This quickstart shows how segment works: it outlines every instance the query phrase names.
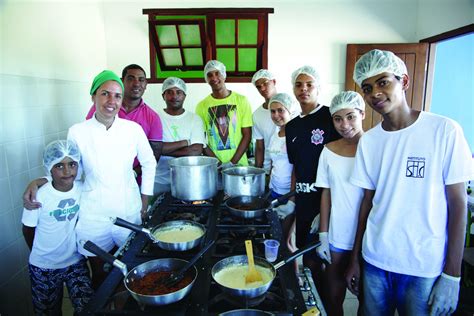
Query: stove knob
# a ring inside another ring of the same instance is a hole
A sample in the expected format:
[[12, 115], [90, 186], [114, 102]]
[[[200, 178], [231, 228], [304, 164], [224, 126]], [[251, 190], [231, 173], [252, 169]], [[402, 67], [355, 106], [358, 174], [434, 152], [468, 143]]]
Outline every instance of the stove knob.
[[313, 295], [313, 294], [310, 293], [308, 296], [307, 303], [307, 305], [312, 306], [316, 306], [316, 301]]

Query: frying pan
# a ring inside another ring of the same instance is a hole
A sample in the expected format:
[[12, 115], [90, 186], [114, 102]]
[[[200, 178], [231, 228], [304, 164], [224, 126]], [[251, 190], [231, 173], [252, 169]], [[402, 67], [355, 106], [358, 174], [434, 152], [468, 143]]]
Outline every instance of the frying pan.
[[[118, 217], [116, 218], [110, 218], [115, 225], [127, 228], [137, 232], [143, 232], [155, 243], [161, 248], [166, 250], [173, 251], [186, 251], [191, 249], [199, 245], [201, 241], [204, 237], [206, 233], [206, 229], [204, 225], [193, 221], [185, 220], [168, 221], [158, 225], [151, 229], [145, 228], [139, 225], [133, 224]], [[203, 235], [193, 240], [185, 242], [168, 242], [162, 241], [156, 238], [155, 235], [158, 231], [164, 231], [169, 230], [182, 229], [190, 226], [199, 228], [203, 231]]]
[[164, 305], [173, 303], [180, 300], [189, 293], [197, 277], [197, 268], [194, 266], [189, 270], [192, 275], [192, 280], [189, 284], [178, 290], [167, 294], [157, 295], [151, 295], [141, 294], [132, 290], [131, 285], [139, 279], [141, 279], [148, 274], [152, 272], [167, 271], [165, 272], [175, 271], [181, 268], [189, 262], [181, 259], [171, 258], [150, 260], [137, 266], [128, 272], [126, 265], [90, 241], [87, 241], [82, 244], [84, 248], [100, 257], [109, 263], [119, 268], [124, 275], [124, 285], [133, 298], [138, 302], [148, 305]]
[[315, 248], [320, 245], [320, 241], [313, 241], [303, 248], [295, 252], [288, 257], [279, 262], [274, 265], [263, 258], [259, 257], [254, 257], [255, 265], [267, 269], [271, 272], [272, 278], [266, 283], [254, 288], [245, 288], [245, 289], [229, 287], [220, 283], [216, 278], [216, 274], [224, 270], [224, 269], [243, 265], [248, 266], [248, 260], [246, 255], [232, 256], [221, 260], [216, 263], [211, 270], [211, 274], [213, 278], [223, 291], [231, 295], [235, 296], [251, 298], [257, 297], [264, 294], [270, 287], [276, 275], [276, 271], [281, 267], [287, 263], [290, 262], [303, 254]]
[[225, 203], [226, 207], [228, 208], [230, 213], [235, 216], [245, 218], [253, 218], [262, 216], [267, 209], [271, 209], [281, 204], [290, 197], [296, 194], [296, 191], [293, 190], [278, 198], [270, 202], [265, 198], [253, 196], [238, 196], [229, 198]]

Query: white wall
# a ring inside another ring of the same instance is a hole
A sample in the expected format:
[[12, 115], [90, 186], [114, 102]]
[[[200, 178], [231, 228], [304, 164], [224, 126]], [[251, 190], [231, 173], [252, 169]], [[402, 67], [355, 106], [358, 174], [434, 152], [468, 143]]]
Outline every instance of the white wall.
[[[259, 0], [257, 7], [274, 7], [275, 14], [269, 14], [269, 68], [276, 74], [279, 90], [283, 92], [291, 92], [290, 75], [293, 70], [304, 64], [314, 65], [321, 72], [323, 87], [320, 101], [327, 105], [333, 96], [343, 89], [345, 78], [346, 43], [398, 43], [417, 42], [421, 39], [474, 22], [474, 3], [470, 0], [421, 0], [417, 1], [405, 0], [392, 1], [388, 0], [332, 0], [281, 1]], [[112, 69], [120, 70], [126, 64], [135, 62], [149, 69], [147, 16], [142, 14], [142, 8], [155, 8], [228, 7], [227, 3], [219, 1], [164, 1], [158, 3], [149, 1], [116, 3], [108, 8], [105, 23], [107, 31], [107, 60]], [[185, 107], [192, 110], [199, 101], [211, 91], [206, 84], [189, 83]], [[228, 87], [248, 96], [254, 107], [258, 106], [262, 100], [255, 88], [248, 84], [229, 84]], [[161, 96], [161, 85], [148, 85], [145, 97], [153, 107], [165, 107]], [[255, 1], [233, 1], [231, 7], [255, 7]], [[127, 38], [128, 46], [121, 45], [117, 38]], [[114, 28], [119, 23], [123, 24], [122, 28]], [[114, 53], [120, 48], [124, 54]], [[429, 18], [436, 13], [437, 19]], [[443, 11], [449, 12], [441, 17]]]
[[0, 315], [32, 315], [28, 273], [26, 266], [29, 251], [22, 237], [21, 231], [22, 193], [29, 180], [44, 174], [41, 165], [43, 147], [51, 141], [60, 138], [64, 138], [68, 127], [81, 120], [90, 104], [88, 93], [91, 77], [106, 66], [104, 18], [100, 6], [96, 4], [29, 3], [7, 2], [2, 1], [0, 5], [0, 45], [1, 49], [0, 94], [0, 276]]
[[[22, 192], [29, 180], [42, 174], [41, 153], [45, 144], [52, 140], [65, 137], [67, 128], [72, 124], [82, 120], [90, 104], [88, 93], [91, 77], [106, 67], [119, 73], [128, 63], [137, 63], [149, 70], [147, 16], [142, 14], [142, 8], [171, 7], [224, 7], [223, 1], [125, 1], [97, 0], [81, 1], [67, 0], [50, 2], [42, 1], [0, 1], [0, 268], [0, 315], [32, 315], [26, 266], [28, 251], [21, 235]], [[328, 104], [332, 96], [344, 88], [346, 43], [381, 43], [412, 42], [469, 24], [474, 22], [474, 2], [470, 0], [377, 0], [306, 0], [300, 1], [284, 0], [232, 1], [232, 7], [247, 6], [273, 7], [276, 12], [269, 17], [269, 68], [276, 74], [279, 91], [291, 91], [290, 78], [291, 71], [303, 64], [312, 64], [320, 70], [323, 81], [322, 102]], [[186, 108], [193, 110], [197, 102], [211, 91], [206, 84], [189, 84]], [[229, 88], [247, 95], [256, 108], [262, 100], [253, 86], [246, 84], [228, 84]], [[160, 84], [148, 86], [144, 99], [154, 107], [163, 107]]]

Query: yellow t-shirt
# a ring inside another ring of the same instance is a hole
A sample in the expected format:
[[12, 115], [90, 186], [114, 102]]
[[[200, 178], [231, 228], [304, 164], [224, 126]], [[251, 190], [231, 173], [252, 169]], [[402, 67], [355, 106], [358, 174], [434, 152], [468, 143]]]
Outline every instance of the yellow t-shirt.
[[[252, 127], [252, 113], [250, 104], [246, 97], [235, 92], [231, 92], [229, 96], [223, 99], [216, 99], [210, 95], [197, 104], [196, 113], [203, 119], [208, 141], [208, 145], [220, 161], [224, 163], [229, 162], [235, 153], [242, 138], [242, 133], [241, 128]], [[246, 152], [239, 161], [239, 165], [248, 165]]]

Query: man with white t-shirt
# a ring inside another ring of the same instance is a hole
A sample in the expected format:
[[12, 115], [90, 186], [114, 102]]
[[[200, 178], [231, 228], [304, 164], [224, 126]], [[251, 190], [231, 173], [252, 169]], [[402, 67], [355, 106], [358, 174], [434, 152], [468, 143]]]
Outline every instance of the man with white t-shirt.
[[456, 308], [459, 294], [461, 267], [466, 225], [467, 209], [465, 182], [474, 177], [474, 171], [470, 150], [459, 124], [445, 117], [412, 109], [405, 96], [410, 84], [406, 64], [390, 51], [372, 50], [362, 56], [355, 65], [354, 80], [360, 86], [365, 102], [383, 117], [383, 121], [364, 134], [359, 141], [351, 183], [365, 190], [359, 212], [358, 226], [349, 267], [346, 273], [346, 281], [350, 290], [357, 293], [359, 289], [359, 279], [362, 283], [363, 315], [394, 315], [396, 309], [400, 315], [450, 315]]
[[275, 85], [276, 81], [272, 73], [266, 69], [261, 69], [256, 72], [252, 78], [252, 83], [257, 89], [260, 94], [265, 100], [265, 102], [255, 110], [252, 116], [253, 124], [252, 134], [255, 141], [255, 167], [264, 168], [267, 174], [270, 174], [271, 164], [268, 151], [268, 149], [271, 137], [277, 130], [277, 126], [272, 121], [269, 109], [268, 108], [268, 102], [277, 92]]
[[184, 81], [175, 77], [169, 77], [163, 82], [162, 91], [162, 96], [166, 104], [166, 109], [159, 109], [159, 115], [162, 121], [163, 129], [163, 144], [162, 155], [157, 165], [155, 180], [154, 193], [157, 194], [170, 191], [170, 177], [169, 160], [177, 157], [188, 156], [198, 156], [202, 154], [204, 144], [206, 144], [203, 122], [199, 116], [184, 109], [183, 106], [186, 96], [186, 86]]

